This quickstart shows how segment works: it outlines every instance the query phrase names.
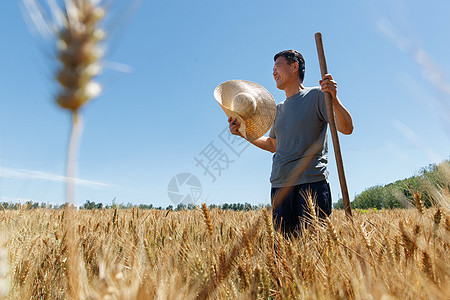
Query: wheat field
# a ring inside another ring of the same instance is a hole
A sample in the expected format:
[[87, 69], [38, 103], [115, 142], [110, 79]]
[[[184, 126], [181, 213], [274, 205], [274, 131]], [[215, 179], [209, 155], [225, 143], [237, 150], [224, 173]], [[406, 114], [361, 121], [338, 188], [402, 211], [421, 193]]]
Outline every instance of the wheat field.
[[310, 217], [310, 225], [298, 238], [286, 238], [273, 230], [271, 212], [264, 209], [238, 212], [218, 209], [210, 210], [204, 205], [195, 210], [174, 211], [129, 209], [125, 210], [53, 210], [47, 209], [4, 211], [0, 215], [2, 249], [0, 253], [0, 298], [5, 299], [447, 299], [450, 294], [449, 275], [450, 270], [449, 257], [450, 217], [438, 208], [354, 211], [353, 221], [346, 219], [343, 211], [335, 210], [325, 223]]

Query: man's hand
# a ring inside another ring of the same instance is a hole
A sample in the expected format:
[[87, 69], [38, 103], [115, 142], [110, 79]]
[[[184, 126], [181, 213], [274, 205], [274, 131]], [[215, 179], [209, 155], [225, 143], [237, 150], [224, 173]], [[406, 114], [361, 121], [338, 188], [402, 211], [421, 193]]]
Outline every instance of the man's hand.
[[321, 86], [321, 90], [324, 92], [329, 92], [334, 100], [337, 96], [337, 83], [335, 82], [330, 74], [325, 74], [325, 75], [322, 80], [319, 81], [319, 82]]
[[[269, 137], [264, 137], [264, 136], [257, 139], [249, 142], [260, 148], [264, 150], [266, 150], [272, 153], [276, 152], [277, 145], [276, 143], [276, 139], [273, 139]], [[237, 120], [236, 118], [229, 117], [228, 119], [230, 132], [234, 135], [240, 136], [240, 137], [244, 138], [243, 135], [237, 130], [239, 129], [241, 124]]]
[[343, 106], [341, 102], [337, 96], [337, 83], [335, 82], [330, 74], [326, 74], [319, 82], [321, 86], [321, 90], [324, 92], [328, 92], [332, 95], [332, 100], [333, 108], [335, 116], [336, 127], [338, 131], [344, 134], [351, 134], [353, 131], [353, 123], [352, 118], [350, 114], [347, 109]]
[[229, 127], [230, 132], [234, 135], [236, 135], [242, 137], [244, 136], [239, 132], [238, 128], [239, 129], [240, 127], [240, 122], [238, 122], [236, 118], [229, 117], [228, 119]]

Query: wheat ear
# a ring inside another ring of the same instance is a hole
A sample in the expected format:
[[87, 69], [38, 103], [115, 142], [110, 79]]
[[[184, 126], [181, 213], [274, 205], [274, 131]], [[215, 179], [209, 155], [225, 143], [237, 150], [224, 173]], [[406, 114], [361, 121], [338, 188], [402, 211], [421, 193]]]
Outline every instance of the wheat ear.
[[204, 218], [205, 224], [210, 235], [214, 234], [213, 233], [213, 231], [212, 222], [210, 217], [210, 213], [205, 203], [202, 203], [202, 210]]
[[413, 196], [415, 203], [415, 205], [420, 214], [423, 215], [424, 211], [424, 204], [422, 200], [421, 199], [421, 194], [419, 193], [414, 193]]

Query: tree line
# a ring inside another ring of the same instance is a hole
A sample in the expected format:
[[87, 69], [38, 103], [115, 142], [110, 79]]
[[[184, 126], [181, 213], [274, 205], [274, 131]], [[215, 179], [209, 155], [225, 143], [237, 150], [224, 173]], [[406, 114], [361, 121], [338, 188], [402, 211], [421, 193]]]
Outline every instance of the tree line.
[[[179, 204], [175, 206], [170, 205], [166, 207], [161, 206], [157, 207], [150, 204], [141, 204], [137, 205], [130, 203], [126, 204], [117, 204], [113, 203], [109, 205], [103, 205], [103, 203], [97, 203], [93, 201], [87, 200], [84, 204], [78, 207], [78, 209], [85, 210], [119, 209], [131, 209], [135, 208], [145, 210], [147, 209], [180, 211], [185, 210], [192, 210], [197, 208], [197, 206], [193, 204]], [[21, 203], [1, 202], [0, 204], [3, 210], [19, 210], [26, 209], [24, 210], [41, 209], [53, 209], [57, 210], [64, 209], [70, 204], [66, 203], [59, 205], [55, 205], [44, 203], [45, 202], [40, 203], [29, 201], [22, 204]], [[265, 205], [261, 204], [257, 205], [253, 205], [249, 203], [233, 203], [231, 204], [225, 203], [221, 205], [213, 204], [209, 205], [209, 209], [219, 208], [223, 210], [243, 211], [254, 210], [265, 208], [270, 208], [270, 205]]]
[[[368, 188], [358, 195], [355, 198], [351, 203], [351, 207], [357, 209], [363, 209], [374, 208], [378, 209], [387, 208], [405, 208], [414, 205], [413, 195], [418, 194], [426, 207], [431, 206], [433, 200], [431, 196], [430, 191], [434, 189], [445, 191], [450, 191], [450, 160], [445, 160], [439, 164], [431, 164], [421, 169], [417, 175], [385, 185], [377, 185]], [[338, 203], [335, 203], [334, 208], [339, 209], [344, 209], [343, 199], [339, 199]]]

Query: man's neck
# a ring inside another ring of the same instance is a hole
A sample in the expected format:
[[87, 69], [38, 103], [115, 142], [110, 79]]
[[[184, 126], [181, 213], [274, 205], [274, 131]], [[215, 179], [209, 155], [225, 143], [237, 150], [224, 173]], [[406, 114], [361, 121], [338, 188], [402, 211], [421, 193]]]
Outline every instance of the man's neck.
[[302, 84], [302, 82], [296, 82], [290, 85], [285, 88], [284, 89], [286, 96], [286, 98], [288, 98], [300, 92], [304, 87]]

